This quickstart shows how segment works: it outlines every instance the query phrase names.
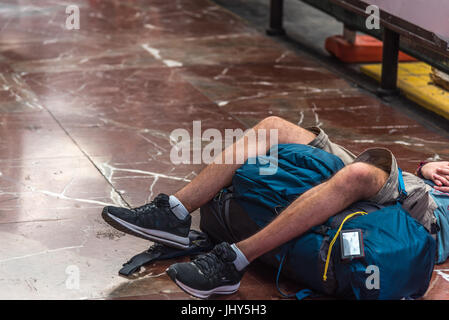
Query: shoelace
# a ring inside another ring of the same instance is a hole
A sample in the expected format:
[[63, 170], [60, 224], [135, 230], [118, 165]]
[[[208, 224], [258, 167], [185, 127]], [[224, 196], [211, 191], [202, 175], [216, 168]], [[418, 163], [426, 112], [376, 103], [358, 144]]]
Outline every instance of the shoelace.
[[142, 213], [146, 213], [150, 211], [150, 209], [152, 209], [156, 207], [156, 205], [152, 202], [146, 204], [142, 206], [135, 208], [132, 209], [132, 211], [138, 214]]
[[138, 214], [145, 213], [147, 213], [151, 211], [151, 209], [153, 209], [157, 207], [168, 206], [169, 206], [168, 202], [164, 199], [159, 196], [158, 196], [152, 201], [142, 206], [135, 208], [134, 208], [131, 210]]
[[211, 252], [206, 254], [199, 257], [193, 261], [200, 269], [206, 276], [216, 276], [223, 265], [223, 260], [222, 256], [224, 255], [224, 249], [218, 246]]

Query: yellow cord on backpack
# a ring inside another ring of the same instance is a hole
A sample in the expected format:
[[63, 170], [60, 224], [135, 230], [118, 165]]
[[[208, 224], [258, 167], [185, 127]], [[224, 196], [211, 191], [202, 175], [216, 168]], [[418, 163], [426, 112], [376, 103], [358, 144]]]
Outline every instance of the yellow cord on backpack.
[[329, 246], [328, 252], [325, 265], [323, 277], [323, 281], [327, 281], [327, 274], [329, 263], [331, 253], [332, 249], [333, 246], [342, 228], [344, 223], [350, 218], [357, 214], [365, 215], [369, 213], [363, 211], [360, 211], [352, 213], [345, 217], [331, 242]]

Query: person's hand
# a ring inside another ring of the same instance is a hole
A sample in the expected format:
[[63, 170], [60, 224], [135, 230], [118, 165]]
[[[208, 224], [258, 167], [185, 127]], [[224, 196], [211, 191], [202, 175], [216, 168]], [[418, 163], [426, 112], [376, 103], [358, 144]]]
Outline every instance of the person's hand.
[[427, 179], [432, 180], [435, 184], [434, 188], [439, 191], [444, 192], [449, 192], [449, 161], [441, 161], [437, 162], [430, 162], [424, 165], [421, 169], [421, 173], [423, 177]]

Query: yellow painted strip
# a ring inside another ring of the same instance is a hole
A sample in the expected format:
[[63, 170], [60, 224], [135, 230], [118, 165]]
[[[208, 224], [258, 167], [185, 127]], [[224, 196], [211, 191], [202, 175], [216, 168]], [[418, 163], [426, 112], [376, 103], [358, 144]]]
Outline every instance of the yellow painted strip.
[[[444, 117], [449, 120], [449, 92], [438, 86], [432, 84], [430, 76], [431, 70], [431, 66], [422, 62], [409, 62], [405, 63], [399, 63], [398, 72], [398, 79], [397, 86], [405, 95], [409, 99], [415, 102], [423, 107]], [[379, 81], [381, 77], [381, 64], [367, 64], [361, 66], [362, 72]]]

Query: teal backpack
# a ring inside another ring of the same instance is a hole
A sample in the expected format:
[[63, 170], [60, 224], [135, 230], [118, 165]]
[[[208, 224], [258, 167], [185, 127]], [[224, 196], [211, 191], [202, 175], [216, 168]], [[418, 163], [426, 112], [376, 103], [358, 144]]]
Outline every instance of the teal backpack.
[[[400, 199], [387, 207], [367, 202], [358, 202], [302, 235], [260, 258], [264, 262], [278, 268], [276, 284], [281, 274], [293, 279], [306, 288], [293, 295], [282, 294], [288, 296], [295, 296], [299, 299], [315, 294], [324, 294], [347, 299], [390, 299], [417, 298], [424, 295], [428, 287], [434, 267], [436, 250], [436, 242], [422, 225], [410, 216], [401, 206], [401, 200], [406, 194], [400, 173]], [[201, 217], [200, 228], [216, 241], [237, 242], [249, 236], [267, 224], [300, 195], [314, 186], [325, 181], [344, 166], [339, 158], [320, 149], [309, 146], [293, 144], [282, 144], [277, 146], [277, 156], [272, 156], [272, 149], [266, 156], [248, 161], [236, 171], [231, 187], [225, 188], [211, 201], [201, 208]], [[277, 170], [273, 175], [260, 175], [260, 168], [269, 166], [276, 162]]]

